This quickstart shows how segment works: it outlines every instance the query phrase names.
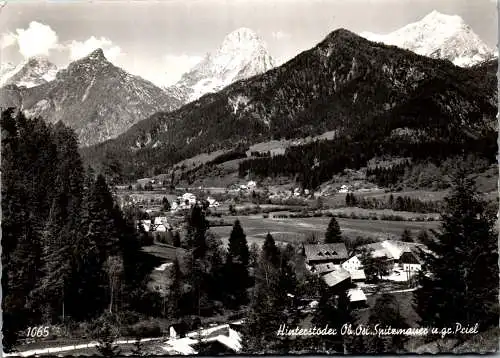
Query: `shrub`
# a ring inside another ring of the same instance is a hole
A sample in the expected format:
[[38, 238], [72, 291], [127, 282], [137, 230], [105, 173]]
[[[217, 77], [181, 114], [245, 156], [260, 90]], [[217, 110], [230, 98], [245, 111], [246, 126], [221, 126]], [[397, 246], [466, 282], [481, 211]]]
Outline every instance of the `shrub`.
[[157, 337], [162, 335], [162, 331], [158, 321], [149, 320], [147, 321], [141, 321], [126, 328], [126, 333], [128, 336], [140, 338], [153, 337]]

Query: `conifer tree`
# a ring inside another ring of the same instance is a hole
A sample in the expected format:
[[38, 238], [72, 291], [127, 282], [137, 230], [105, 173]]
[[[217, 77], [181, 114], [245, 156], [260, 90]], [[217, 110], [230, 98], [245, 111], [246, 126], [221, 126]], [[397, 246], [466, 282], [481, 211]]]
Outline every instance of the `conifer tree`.
[[343, 243], [340, 227], [337, 221], [334, 217], [332, 217], [325, 233], [325, 238], [324, 242], [328, 244], [329, 243]]
[[246, 302], [246, 289], [248, 285], [249, 278], [248, 274], [249, 254], [248, 243], [247, 245], [246, 237], [239, 221], [240, 220], [236, 220], [230, 235], [229, 242], [229, 248], [227, 254], [225, 265], [225, 274], [226, 288], [228, 293], [231, 297], [231, 304], [238, 306], [238, 305]]
[[167, 298], [168, 306], [168, 313], [169, 317], [177, 318], [182, 315], [180, 302], [181, 302], [183, 292], [182, 291], [182, 274], [177, 256], [173, 263], [170, 273], [169, 277], [170, 281]]
[[406, 228], [406, 229], [403, 230], [401, 237], [401, 241], [406, 242], [413, 242], [413, 238], [410, 230]]
[[484, 200], [477, 192], [471, 179], [459, 174], [455, 179], [452, 193], [445, 199], [446, 209], [442, 216], [442, 226], [436, 240], [428, 243], [429, 248], [434, 254], [426, 255], [424, 267], [419, 277], [420, 289], [416, 291], [416, 307], [424, 325], [440, 327], [454, 326], [456, 322], [466, 325], [479, 324], [479, 331], [498, 325], [498, 259], [497, 236], [495, 229], [495, 215], [487, 210], [487, 206]]
[[[380, 327], [407, 328], [408, 326], [400, 313], [399, 305], [394, 295], [390, 294], [384, 294], [377, 298], [374, 306], [370, 311], [370, 315], [368, 323], [372, 328], [378, 323]], [[400, 335], [377, 336], [368, 336], [366, 351], [368, 353], [400, 353], [404, 346], [407, 337]]]

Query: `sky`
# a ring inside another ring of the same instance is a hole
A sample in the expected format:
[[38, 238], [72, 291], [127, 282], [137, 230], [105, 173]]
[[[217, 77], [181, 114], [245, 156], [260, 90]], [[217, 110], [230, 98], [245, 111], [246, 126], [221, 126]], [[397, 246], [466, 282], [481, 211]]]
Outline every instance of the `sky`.
[[498, 38], [497, 5], [494, 0], [225, 0], [108, 0], [79, 1], [75, 0], [7, 0], [0, 12], [0, 63], [10, 62], [17, 64], [32, 56], [46, 56], [59, 67], [64, 67], [70, 62], [86, 55], [96, 48], [102, 48], [108, 60], [132, 73], [143, 77], [159, 85], [174, 83], [187, 70], [220, 45], [227, 34], [240, 27], [252, 28], [266, 42], [270, 53], [279, 64], [318, 44], [327, 34], [338, 28], [345, 28], [357, 33], [363, 32], [388, 33], [414, 21], [418, 21], [433, 10], [448, 14], [461, 16], [491, 49], [496, 47]]

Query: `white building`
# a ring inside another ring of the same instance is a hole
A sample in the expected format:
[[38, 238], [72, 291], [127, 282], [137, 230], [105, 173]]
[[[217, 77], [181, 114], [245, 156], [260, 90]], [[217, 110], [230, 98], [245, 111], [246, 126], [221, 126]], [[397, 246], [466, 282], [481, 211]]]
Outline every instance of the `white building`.
[[141, 225], [142, 225], [145, 231], [148, 232], [150, 231], [151, 224], [151, 220], [141, 220], [138, 222], [138, 226]]
[[352, 257], [340, 265], [344, 268], [344, 269], [348, 271], [359, 270], [362, 268], [362, 264], [358, 257], [356, 256], [354, 256]]
[[214, 199], [210, 197], [208, 197], [207, 200], [209, 204], [209, 207], [218, 207], [220, 205], [219, 202]]
[[251, 190], [255, 188], [256, 188], [257, 184], [255, 181], [249, 181], [246, 186], [247, 186], [248, 189]]

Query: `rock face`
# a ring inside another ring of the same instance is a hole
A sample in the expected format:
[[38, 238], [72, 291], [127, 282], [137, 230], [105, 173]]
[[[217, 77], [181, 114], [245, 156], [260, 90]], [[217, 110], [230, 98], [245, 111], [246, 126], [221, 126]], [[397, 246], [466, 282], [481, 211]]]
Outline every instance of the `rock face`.
[[433, 11], [421, 20], [417, 22], [409, 24], [391, 33], [383, 35], [366, 32], [361, 33], [360, 35], [370, 40], [396, 46], [413, 51], [418, 54], [434, 58], [445, 59], [450, 61], [459, 66], [465, 67], [469, 67], [493, 58], [495, 54], [464, 21], [460, 16], [445, 15], [436, 11]]
[[54, 80], [58, 70], [57, 67], [46, 58], [40, 56], [31, 58], [17, 66], [10, 63], [4, 64], [0, 70], [0, 85], [15, 85], [19, 87], [23, 86], [29, 88], [37, 86]]
[[397, 47], [371, 42], [347, 30], [340, 29], [331, 33], [315, 47], [302, 53], [281, 66], [245, 80], [238, 81], [216, 93], [206, 95], [172, 112], [160, 112], [137, 124], [116, 139], [89, 149], [87, 158], [98, 159], [100, 154], [110, 150], [125, 158], [133, 170], [143, 167], [144, 171], [165, 168], [169, 165], [197, 154], [280, 138], [302, 138], [332, 131], [345, 139], [375, 129], [383, 136], [411, 133], [411, 141], [466, 141], [470, 136], [479, 137], [495, 123], [497, 108], [495, 100], [496, 90], [495, 63], [467, 68], [460, 68], [447, 61], [425, 57]]
[[221, 46], [215, 51], [206, 55], [204, 59], [191, 70], [183, 75], [181, 79], [173, 86], [167, 89], [168, 92], [176, 96], [184, 103], [194, 101], [205, 94], [215, 92], [239, 80], [246, 79], [265, 72], [274, 67], [274, 61], [267, 51], [266, 45], [262, 39], [253, 31], [247, 28], [241, 28], [234, 31], [225, 37]]
[[[61, 120], [76, 131], [81, 145], [85, 146], [95, 144], [117, 136], [139, 121], [159, 111], [169, 111], [179, 106], [180, 102], [174, 98], [169, 96], [161, 89], [140, 77], [134, 76], [115, 66], [106, 59], [101, 49], [97, 49], [86, 57], [71, 63], [67, 68], [58, 72], [54, 80], [34, 87], [18, 89], [21, 99], [21, 106], [25, 114], [41, 116], [48, 121], [54, 123]], [[11, 86], [3, 89], [2, 93], [7, 95], [10, 102], [17, 98], [14, 94], [16, 88]]]

